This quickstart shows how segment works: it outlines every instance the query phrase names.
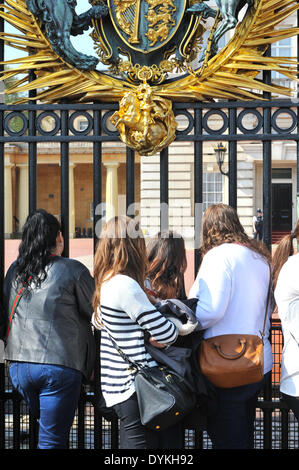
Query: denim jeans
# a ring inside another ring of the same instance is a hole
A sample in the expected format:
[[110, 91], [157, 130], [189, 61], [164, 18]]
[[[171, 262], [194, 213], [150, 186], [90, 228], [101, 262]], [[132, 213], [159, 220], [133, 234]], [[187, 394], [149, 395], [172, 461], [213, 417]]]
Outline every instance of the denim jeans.
[[82, 376], [81, 372], [67, 367], [54, 365], [19, 362], [12, 362], [9, 369], [10, 378], [13, 385], [23, 397], [27, 403], [32, 413], [39, 421], [39, 435], [38, 448], [43, 449], [60, 449], [67, 448], [70, 429], [72, 425], [81, 390]]
[[215, 449], [254, 449], [254, 424], [257, 400], [260, 392], [268, 375], [267, 373], [263, 380], [257, 383], [227, 389], [216, 387], [216, 399], [217, 401], [214, 412], [208, 417], [208, 424], [207, 431]]

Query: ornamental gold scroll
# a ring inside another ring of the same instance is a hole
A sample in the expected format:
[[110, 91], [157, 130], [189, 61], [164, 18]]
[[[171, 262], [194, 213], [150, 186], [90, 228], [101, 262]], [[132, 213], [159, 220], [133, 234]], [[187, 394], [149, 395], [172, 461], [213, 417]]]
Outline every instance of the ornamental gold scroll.
[[159, 152], [164, 148], [171, 144], [175, 137], [177, 125], [172, 108], [172, 102], [155, 94], [152, 89], [147, 83], [143, 83], [136, 89], [126, 93], [120, 102], [119, 111], [115, 112], [111, 117], [111, 121], [118, 130], [122, 141], [129, 147], [136, 151], [143, 156], [149, 156]]

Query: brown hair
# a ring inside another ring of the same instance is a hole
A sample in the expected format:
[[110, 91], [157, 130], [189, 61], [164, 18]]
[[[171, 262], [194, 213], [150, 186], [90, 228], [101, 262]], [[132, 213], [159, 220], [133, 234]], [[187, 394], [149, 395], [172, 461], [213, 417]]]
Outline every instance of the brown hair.
[[171, 231], [166, 231], [162, 232], [159, 232], [149, 243], [147, 247], [149, 268], [148, 269], [147, 276], [151, 281], [153, 291], [162, 299], [175, 298], [181, 294], [183, 287], [183, 275], [187, 267], [187, 263], [184, 239], [183, 240], [182, 236]]
[[205, 211], [203, 217], [203, 240], [201, 248], [202, 257], [211, 249], [225, 243], [238, 243], [244, 245], [261, 256], [270, 263], [271, 259], [271, 255], [264, 244], [256, 240], [249, 238], [240, 222], [237, 212], [234, 208], [225, 204], [216, 204], [208, 207]]
[[144, 283], [147, 266], [146, 248], [144, 238], [137, 221], [125, 216], [111, 218], [104, 226], [98, 242], [94, 260], [94, 268], [95, 292], [93, 300], [93, 304], [96, 320], [99, 324], [98, 311], [100, 304], [100, 296], [101, 288], [103, 283], [117, 274], [124, 274], [129, 276], [138, 282], [142, 289], [144, 289]]
[[293, 243], [293, 239], [299, 238], [299, 220], [298, 220], [294, 229], [294, 231], [282, 238], [273, 255], [273, 287], [275, 288], [280, 271], [282, 267], [290, 256], [294, 255]]

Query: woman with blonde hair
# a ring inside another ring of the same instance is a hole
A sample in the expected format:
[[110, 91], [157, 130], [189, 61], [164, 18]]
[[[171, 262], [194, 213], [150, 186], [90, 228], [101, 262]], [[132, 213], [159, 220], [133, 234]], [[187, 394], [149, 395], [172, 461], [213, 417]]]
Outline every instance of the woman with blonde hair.
[[101, 328], [101, 385], [103, 396], [108, 407], [113, 407], [120, 419], [120, 448], [131, 449], [149, 449], [158, 448], [158, 437], [157, 432], [148, 430], [141, 424], [137, 399], [134, 386], [134, 376], [127, 363], [118, 352], [113, 342], [132, 360], [146, 366], [153, 367], [157, 365], [145, 348], [145, 331], [149, 334], [151, 344], [157, 347], [171, 344], [176, 340], [178, 332], [173, 323], [161, 315], [149, 300], [144, 290], [144, 284], [147, 267], [146, 247], [143, 235], [136, 220], [123, 216], [111, 219], [104, 227], [100, 237], [95, 255], [94, 268], [94, 276], [96, 288], [94, 298], [94, 324]]
[[[216, 204], [206, 209], [203, 216], [203, 238], [201, 250], [203, 258], [197, 277], [189, 293], [189, 297], [195, 297], [199, 298], [195, 315], [205, 331], [204, 338], [227, 334], [248, 334], [259, 335], [262, 330], [265, 316], [270, 278], [270, 255], [261, 243], [249, 238], [245, 232], [239, 220], [236, 210], [224, 204]], [[215, 448], [238, 449], [253, 448], [255, 410], [258, 396], [264, 382], [257, 383], [230, 388], [215, 387], [217, 405], [208, 419], [208, 433]], [[270, 320], [267, 318], [264, 341], [264, 374], [270, 373], [272, 366], [272, 352], [269, 337]]]
[[284, 347], [282, 353], [281, 369], [280, 390], [282, 397], [288, 405], [293, 411], [298, 421], [299, 419], [299, 320], [299, 287], [298, 283], [299, 265], [299, 254], [294, 252], [294, 244], [299, 238], [299, 222], [298, 220], [293, 231], [281, 240], [273, 255], [273, 262], [274, 294], [278, 312], [281, 322], [284, 340]]

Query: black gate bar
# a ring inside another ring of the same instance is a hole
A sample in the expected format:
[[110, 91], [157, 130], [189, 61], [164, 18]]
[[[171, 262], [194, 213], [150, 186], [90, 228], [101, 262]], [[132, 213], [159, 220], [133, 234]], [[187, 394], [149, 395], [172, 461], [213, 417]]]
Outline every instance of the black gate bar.
[[[29, 213], [36, 210], [37, 200], [37, 142], [29, 142], [28, 147], [29, 145], [28, 170], [29, 175], [28, 182], [29, 186], [28, 190], [29, 200]], [[33, 109], [28, 112], [28, 136], [36, 136], [36, 111]], [[31, 70], [29, 73], [29, 81], [34, 81], [36, 77], [35, 78], [35, 73]], [[32, 98], [36, 97], [36, 90], [29, 90], [29, 98]], [[34, 99], [33, 104], [37, 102]]]
[[[100, 233], [100, 227], [102, 220], [102, 214], [99, 214], [100, 206], [102, 203], [102, 142], [97, 140], [93, 144], [93, 229], [94, 247], [94, 251], [95, 251], [99, 233]], [[102, 128], [101, 111], [97, 109], [93, 111], [94, 127], [93, 132], [95, 137], [100, 136], [102, 132]]]
[[[200, 243], [201, 223], [203, 204], [203, 141], [194, 141], [194, 182], [193, 180], [194, 187], [194, 277], [196, 277], [200, 264], [201, 260], [200, 249], [199, 251]], [[194, 115], [194, 132], [197, 136], [202, 134], [202, 109], [196, 109]]]
[[127, 215], [134, 217], [136, 211], [133, 209], [135, 201], [135, 152], [127, 146], [126, 148], [126, 210], [127, 214], [130, 207], [130, 213]]
[[[68, 257], [69, 255], [69, 146], [67, 142], [61, 142], [61, 170], [60, 174], [61, 180], [61, 222], [62, 232], [64, 239], [64, 249], [63, 256]], [[68, 110], [61, 110], [61, 136], [68, 136]]]
[[[237, 209], [237, 141], [233, 140], [233, 141], [229, 140], [229, 200], [229, 205]], [[237, 115], [237, 108], [229, 108], [229, 135], [233, 135], [237, 134], [237, 123], [236, 119]]]
[[169, 200], [168, 172], [169, 161], [168, 156], [168, 148], [164, 148], [160, 153], [160, 231], [168, 230], [169, 226], [169, 206], [168, 208]]

